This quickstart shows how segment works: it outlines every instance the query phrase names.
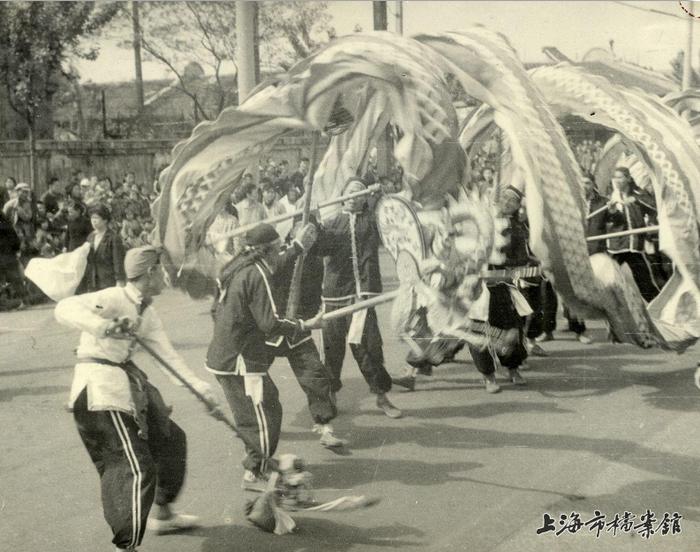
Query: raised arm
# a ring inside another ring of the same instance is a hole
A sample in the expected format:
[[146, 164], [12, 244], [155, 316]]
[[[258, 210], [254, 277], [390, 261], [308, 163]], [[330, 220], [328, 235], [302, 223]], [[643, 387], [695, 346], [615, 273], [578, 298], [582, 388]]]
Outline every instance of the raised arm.
[[104, 290], [96, 292], [73, 296], [63, 299], [57, 303], [54, 313], [56, 320], [63, 325], [92, 334], [97, 337], [104, 337], [106, 331], [111, 325], [110, 318], [103, 316], [108, 309], [109, 294]]

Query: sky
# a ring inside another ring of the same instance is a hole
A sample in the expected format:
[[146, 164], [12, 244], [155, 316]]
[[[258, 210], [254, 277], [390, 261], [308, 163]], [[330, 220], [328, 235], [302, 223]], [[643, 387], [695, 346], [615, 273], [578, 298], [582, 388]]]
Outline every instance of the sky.
[[[403, 1], [404, 21], [404, 35], [409, 36], [419, 33], [458, 30], [473, 24], [481, 24], [506, 35], [523, 62], [538, 62], [547, 60], [541, 51], [544, 46], [555, 46], [572, 59], [579, 60], [593, 47], [608, 48], [609, 40], [614, 40], [614, 52], [623, 59], [659, 70], [668, 71], [670, 59], [685, 47], [689, 17], [675, 0], [645, 2], [577, 1], [419, 1]], [[84, 81], [103, 82], [132, 80], [134, 70], [133, 54], [130, 50], [121, 49], [106, 41], [101, 47], [100, 57], [94, 62], [80, 61], [77, 66]], [[365, 31], [372, 29], [372, 2], [364, 0], [328, 2], [332, 24], [339, 35], [352, 33], [357, 24]], [[147, 62], [144, 66], [144, 79], [167, 78], [169, 73], [159, 63]], [[693, 63], [697, 71], [700, 65], [700, 25], [696, 19], [694, 24]], [[395, 1], [388, 1], [389, 30], [394, 30]], [[677, 18], [647, 11], [656, 10], [678, 16]], [[700, 1], [696, 3], [700, 16]], [[636, 9], [622, 4], [634, 5]]]

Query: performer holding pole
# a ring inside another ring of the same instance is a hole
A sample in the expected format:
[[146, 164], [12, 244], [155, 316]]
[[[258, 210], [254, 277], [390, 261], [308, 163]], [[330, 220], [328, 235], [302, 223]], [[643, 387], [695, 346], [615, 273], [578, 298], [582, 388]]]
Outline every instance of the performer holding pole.
[[[320, 316], [308, 321], [282, 318], [278, 312], [273, 290], [272, 277], [285, 260], [280, 254], [281, 241], [275, 229], [268, 224], [262, 223], [246, 235], [246, 250], [234, 259], [225, 269], [221, 279], [221, 290], [216, 306], [213, 337], [207, 352], [207, 368], [216, 375], [231, 408], [239, 435], [245, 444], [246, 454], [243, 464], [245, 470], [242, 487], [251, 490], [264, 490], [268, 472], [279, 440], [282, 417], [282, 408], [277, 389], [268, 371], [285, 337], [294, 339], [298, 334], [321, 326]], [[308, 225], [297, 238], [294, 248], [308, 248], [313, 242], [313, 226]]]
[[77, 352], [78, 359], [70, 396], [70, 403], [79, 433], [100, 476], [104, 515], [114, 534], [113, 542], [118, 550], [135, 550], [141, 543], [151, 507], [155, 500], [156, 510], [148, 525], [157, 532], [169, 532], [198, 526], [197, 517], [174, 513], [170, 506], [180, 492], [186, 472], [186, 437], [184, 432], [170, 417], [170, 408], [166, 406], [159, 392], [130, 358], [137, 344], [128, 335], [134, 334], [177, 371], [179, 378], [184, 380], [213, 406], [217, 403], [208, 384], [193, 374], [173, 348], [151, 303], [154, 296], [159, 294], [164, 284], [158, 249], [151, 247], [129, 249], [124, 261], [127, 284], [64, 299], [57, 304], [54, 315], [60, 323], [82, 331]]
[[[532, 312], [527, 302], [513, 282], [502, 282], [487, 285], [489, 294], [488, 322], [491, 326], [505, 330], [517, 329], [521, 337], [507, 354], [497, 353], [492, 347], [482, 350], [470, 345], [469, 349], [477, 370], [482, 374], [486, 391], [492, 394], [501, 390], [495, 379], [495, 368], [499, 364], [508, 369], [510, 381], [517, 385], [525, 385], [526, 381], [519, 372], [519, 368], [526, 359], [528, 353], [523, 343], [524, 333], [523, 317]], [[509, 185], [501, 192], [499, 205], [503, 216], [509, 218], [509, 227], [505, 232], [510, 239], [508, 245], [504, 250], [506, 259], [503, 267], [508, 268], [527, 266], [529, 260], [527, 248], [527, 234], [522, 223], [518, 220], [518, 212], [521, 206], [522, 192]]]
[[[324, 311], [328, 313], [380, 294], [382, 289], [378, 252], [380, 240], [373, 210], [363, 196], [346, 202], [343, 212], [324, 224], [320, 231], [316, 246], [317, 253], [326, 257], [323, 290]], [[341, 373], [347, 341], [371, 392], [377, 396], [376, 404], [388, 417], [399, 418], [403, 413], [388, 400], [386, 393], [392, 388], [392, 381], [384, 366], [383, 345], [375, 308], [368, 308], [357, 312], [349, 319], [345, 317], [330, 320], [323, 326], [323, 336], [326, 364], [332, 378], [332, 390], [335, 394], [342, 388]], [[367, 189], [365, 185], [358, 177], [353, 177], [347, 183], [343, 194], [349, 194]], [[379, 190], [378, 185], [369, 189]]]
[[607, 230], [609, 234], [606, 244], [608, 253], [620, 264], [627, 264], [630, 268], [633, 276], [642, 296], [647, 302], [651, 302], [660, 291], [660, 287], [654, 278], [652, 269], [644, 249], [644, 235], [646, 228], [645, 217], [656, 217], [656, 206], [654, 197], [639, 188], [626, 167], [617, 167], [614, 171], [612, 181], [613, 188], [611, 196], [612, 202], [608, 209], [606, 221], [608, 225]]

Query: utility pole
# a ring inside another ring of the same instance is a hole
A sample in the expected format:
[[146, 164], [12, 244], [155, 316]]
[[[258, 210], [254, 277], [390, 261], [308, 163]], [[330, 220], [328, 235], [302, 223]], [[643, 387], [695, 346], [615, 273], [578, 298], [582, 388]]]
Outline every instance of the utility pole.
[[[693, 29], [694, 17], [688, 16], [687, 21], [686, 42], [686, 46], [684, 54], [684, 59], [682, 83], [682, 90], [689, 90], [692, 86], [692, 53]], [[694, 2], [689, 2], [689, 8], [691, 12], [694, 12], [693, 6]]]
[[386, 31], [388, 27], [387, 14], [387, 8], [386, 1], [373, 1], [373, 9], [374, 31]]
[[256, 2], [239, 0], [235, 3], [236, 15], [236, 21], [238, 69], [237, 79], [238, 89], [238, 101], [239, 105], [245, 100], [256, 85], [255, 48], [256, 26], [256, 14], [257, 6]]
[[[378, 139], [376, 144], [377, 154], [377, 171], [379, 176], [387, 176], [392, 172], [391, 169], [393, 165], [392, 144], [391, 136], [389, 126]], [[388, 27], [387, 6], [387, 1], [373, 1], [373, 19], [375, 31], [387, 31]]]
[[395, 0], [395, 30], [396, 34], [403, 35], [403, 0]]
[[101, 91], [101, 102], [102, 124], [102, 135], [103, 139], [107, 139], [107, 125], [106, 104], [106, 100], [104, 87]]
[[144, 94], [142, 68], [141, 49], [141, 31], [139, 13], [139, 6], [137, 0], [132, 0], [133, 43], [135, 69], [136, 91], [138, 112], [140, 113], [144, 106]]

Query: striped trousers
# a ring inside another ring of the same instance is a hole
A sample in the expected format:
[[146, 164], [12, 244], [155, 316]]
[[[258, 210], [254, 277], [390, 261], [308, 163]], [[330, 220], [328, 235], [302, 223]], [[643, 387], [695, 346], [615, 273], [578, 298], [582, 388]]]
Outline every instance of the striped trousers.
[[256, 404], [251, 397], [246, 395], [245, 386], [245, 376], [232, 374], [228, 375], [217, 375], [217, 379], [223, 390], [232, 412], [239, 435], [245, 446], [246, 456], [242, 464], [244, 468], [257, 474], [264, 473], [267, 469], [268, 460], [274, 455], [279, 441], [282, 421], [282, 406], [279, 400], [278, 390], [270, 376], [266, 374], [262, 377], [263, 385], [262, 401]]
[[171, 420], [156, 420], [149, 409], [148, 416], [148, 440], [138, 437], [138, 428], [133, 417], [118, 411], [89, 411], [87, 407], [87, 388], [75, 401], [73, 413], [80, 436], [100, 476], [102, 501], [104, 516], [114, 535], [113, 542], [117, 547], [123, 549], [135, 547], [141, 543], [152, 504], [165, 505], [174, 501], [183, 485], [186, 469], [186, 437], [184, 431]]

